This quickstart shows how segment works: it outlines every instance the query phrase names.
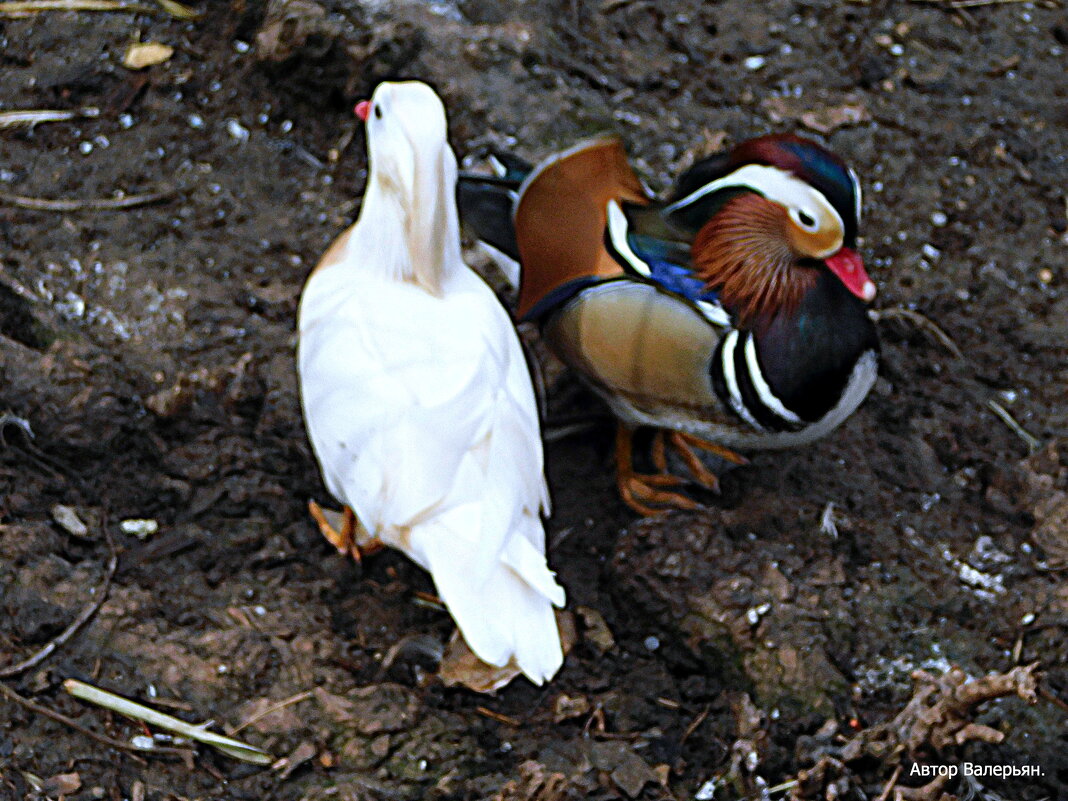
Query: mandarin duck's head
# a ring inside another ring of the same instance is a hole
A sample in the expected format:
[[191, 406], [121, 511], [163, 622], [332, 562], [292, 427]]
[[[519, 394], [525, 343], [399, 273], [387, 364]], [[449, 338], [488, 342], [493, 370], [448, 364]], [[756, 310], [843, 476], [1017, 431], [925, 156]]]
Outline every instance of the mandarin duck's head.
[[770, 135], [743, 142], [728, 153], [701, 161], [683, 175], [665, 212], [674, 225], [693, 231], [692, 260], [694, 270], [736, 315], [743, 325], [798, 304], [806, 291], [818, 281], [822, 272], [830, 272], [855, 296], [868, 303], [877, 292], [855, 250], [862, 196], [857, 176], [837, 156], [811, 140], [792, 135]]

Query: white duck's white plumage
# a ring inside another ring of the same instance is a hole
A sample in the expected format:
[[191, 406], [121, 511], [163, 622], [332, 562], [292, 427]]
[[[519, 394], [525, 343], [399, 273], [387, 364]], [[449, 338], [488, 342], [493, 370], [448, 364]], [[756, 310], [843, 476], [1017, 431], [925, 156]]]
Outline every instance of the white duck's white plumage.
[[536, 684], [553, 677], [563, 660], [553, 606], [563, 606], [566, 596], [546, 564], [544, 530], [539, 513], [549, 508], [535, 398], [523, 353], [513, 323], [488, 286], [465, 265], [461, 257], [455, 197], [456, 159], [446, 140], [445, 111], [435, 92], [422, 83], [382, 83], [372, 97], [367, 126], [370, 172], [359, 220], [332, 245], [307, 282], [300, 304], [298, 364], [306, 427], [329, 491], [354, 511], [363, 526], [387, 544], [400, 549], [432, 574], [438, 591], [472, 651], [488, 664], [503, 666], [511, 661]]

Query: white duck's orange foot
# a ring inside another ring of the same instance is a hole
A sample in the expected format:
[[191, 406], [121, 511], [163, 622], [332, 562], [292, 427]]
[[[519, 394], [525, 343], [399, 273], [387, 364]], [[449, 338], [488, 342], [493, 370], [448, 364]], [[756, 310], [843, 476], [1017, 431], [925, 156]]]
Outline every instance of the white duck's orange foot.
[[384, 543], [377, 538], [372, 538], [362, 544], [357, 543], [356, 534], [359, 526], [356, 516], [351, 508], [347, 505], [343, 507], [341, 527], [340, 531], [331, 523], [322, 507], [313, 500], [309, 500], [308, 505], [309, 513], [315, 521], [324, 537], [334, 546], [341, 555], [350, 555], [357, 562], [361, 564], [363, 557], [373, 555], [385, 547]]
[[[699, 504], [684, 495], [661, 488], [679, 486], [685, 483], [683, 479], [667, 472], [663, 446], [662, 431], [658, 433], [653, 445], [653, 461], [661, 472], [654, 474], [640, 474], [635, 472], [633, 466], [633, 432], [621, 423], [617, 428], [616, 454], [617, 468], [617, 487], [623, 501], [641, 516], [654, 516], [665, 513], [671, 508], [690, 510], [699, 508]], [[648, 504], [655, 504], [664, 508], [657, 508]]]
[[[695, 452], [694, 447], [717, 456], [726, 461], [739, 465], [748, 464], [748, 459], [724, 447], [681, 431], [672, 431], [667, 434], [668, 441], [686, 465], [695, 483], [717, 494], [720, 492], [719, 480], [717, 475], [707, 468]], [[660, 460], [667, 464], [662, 455], [664, 431], [659, 431], [656, 436], [660, 439]], [[658, 459], [654, 442], [654, 460]]]

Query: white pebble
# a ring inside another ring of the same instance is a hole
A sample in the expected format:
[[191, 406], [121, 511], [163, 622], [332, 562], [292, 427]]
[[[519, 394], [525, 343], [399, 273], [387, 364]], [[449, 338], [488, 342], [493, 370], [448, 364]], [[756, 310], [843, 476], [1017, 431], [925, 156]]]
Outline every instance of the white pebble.
[[234, 50], [239, 53], [244, 53], [248, 52], [251, 46], [249, 43], [242, 40], [235, 40], [233, 43]]
[[752, 71], [756, 71], [764, 67], [766, 63], [766, 59], [764, 56], [756, 55], [745, 58], [743, 63], [746, 69]]
[[86, 141], [82, 141], [78, 147], [79, 151], [84, 155], [91, 153], [94, 148], [92, 142]]
[[228, 119], [226, 123], [226, 129], [229, 135], [236, 140], [243, 143], [249, 139], [250, 133], [248, 129], [235, 119]]
[[937, 227], [941, 227], [946, 225], [948, 221], [948, 217], [943, 211], [936, 211], [931, 214], [931, 223]]
[[656, 651], [660, 646], [660, 642], [658, 638], [654, 636], [650, 636], [645, 639], [643, 643], [646, 649], [650, 651]]
[[120, 522], [120, 529], [126, 534], [131, 535], [143, 540], [157, 532], [159, 527], [158, 522], [153, 519], [127, 519]]
[[927, 243], [922, 246], [923, 255], [928, 259], [933, 261], [939, 258], [942, 252], [937, 248]]
[[204, 125], [204, 120], [202, 116], [196, 113], [188, 115], [188, 124], [195, 129], [201, 129]]
[[127, 113], [119, 114], [118, 120], [119, 124], [123, 129], [127, 129], [131, 128], [134, 124], [134, 119], [131, 114]]

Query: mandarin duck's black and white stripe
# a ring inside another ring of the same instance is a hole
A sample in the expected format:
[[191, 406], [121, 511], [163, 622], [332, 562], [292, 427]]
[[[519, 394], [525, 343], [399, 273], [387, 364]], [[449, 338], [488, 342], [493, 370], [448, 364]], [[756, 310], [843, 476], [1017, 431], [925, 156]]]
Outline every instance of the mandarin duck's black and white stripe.
[[[527, 171], [514, 159], [499, 179], [465, 176], [460, 185], [461, 214], [470, 228], [521, 264], [518, 316], [539, 321], [548, 346], [608, 402], [626, 430], [643, 424], [666, 430], [666, 441], [678, 449], [699, 483], [715, 485], [694, 455], [693, 447], [731, 456], [729, 449], [781, 448], [807, 443], [828, 433], [856, 410], [876, 379], [879, 345], [866, 306], [876, 292], [855, 250], [860, 212], [860, 186], [854, 173], [824, 147], [799, 137], [780, 134], [751, 140], [689, 168], [665, 202], [653, 199], [629, 167], [620, 141], [610, 138], [586, 141]], [[689, 505], [684, 497], [661, 488], [682, 482], [662, 468], [662, 475], [635, 477], [629, 463], [629, 434], [620, 433], [620, 490], [631, 505], [647, 514], [653, 505]]]

